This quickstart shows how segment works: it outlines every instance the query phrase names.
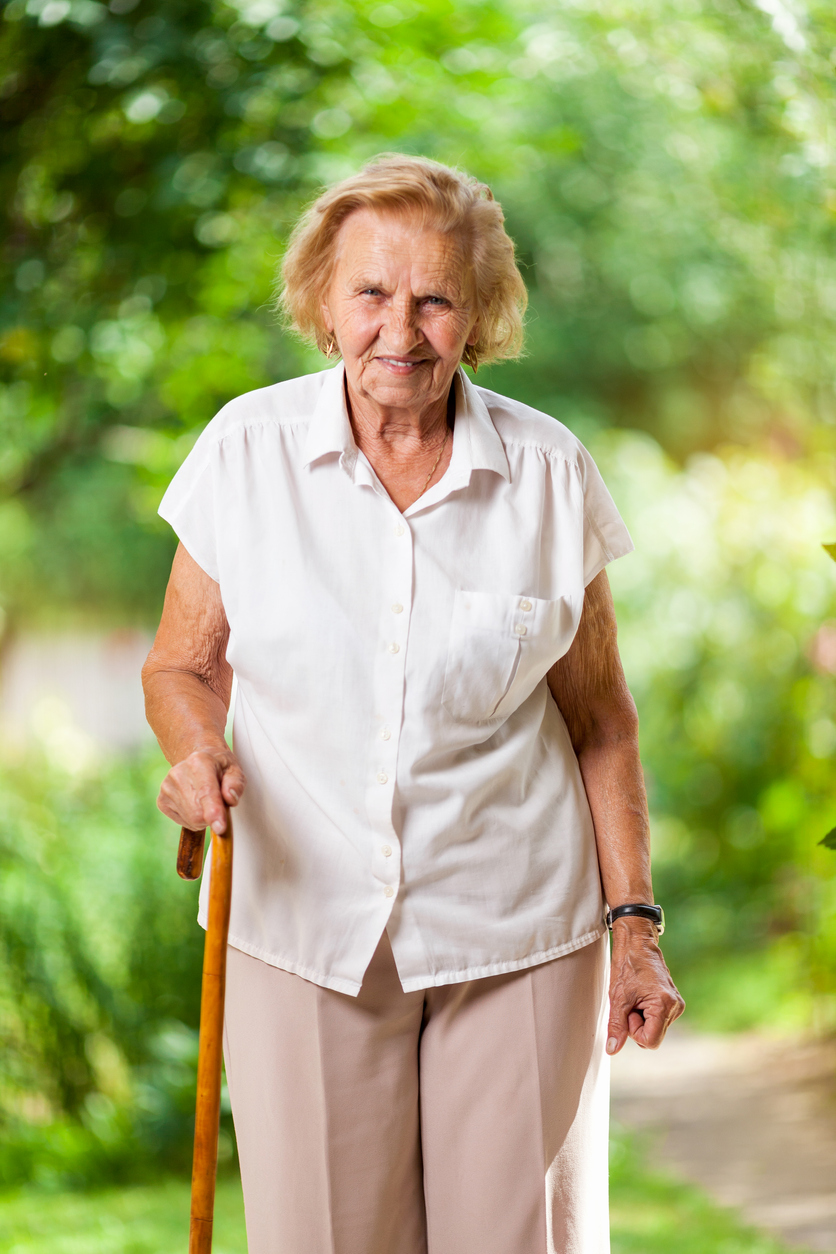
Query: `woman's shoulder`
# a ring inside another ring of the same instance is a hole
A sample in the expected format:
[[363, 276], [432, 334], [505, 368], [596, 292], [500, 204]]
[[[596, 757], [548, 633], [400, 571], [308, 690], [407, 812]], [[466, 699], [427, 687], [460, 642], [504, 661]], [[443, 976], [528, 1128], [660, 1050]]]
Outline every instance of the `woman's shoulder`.
[[207, 447], [262, 427], [291, 428], [308, 422], [316, 405], [328, 371], [322, 371], [285, 380], [239, 395], [225, 404], [204, 428], [199, 442]]
[[477, 386], [477, 390], [506, 449], [515, 447], [576, 465], [589, 461], [589, 455], [579, 440], [567, 427], [554, 417], [517, 400]]

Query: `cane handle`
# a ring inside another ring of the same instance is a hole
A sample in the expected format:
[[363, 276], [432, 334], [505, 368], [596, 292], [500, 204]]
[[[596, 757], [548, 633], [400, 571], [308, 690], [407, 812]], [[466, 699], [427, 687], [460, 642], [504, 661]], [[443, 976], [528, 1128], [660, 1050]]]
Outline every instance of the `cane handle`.
[[187, 880], [194, 880], [200, 877], [202, 867], [206, 830], [199, 831], [182, 828], [180, 838], [177, 860], [177, 871], [180, 877]]

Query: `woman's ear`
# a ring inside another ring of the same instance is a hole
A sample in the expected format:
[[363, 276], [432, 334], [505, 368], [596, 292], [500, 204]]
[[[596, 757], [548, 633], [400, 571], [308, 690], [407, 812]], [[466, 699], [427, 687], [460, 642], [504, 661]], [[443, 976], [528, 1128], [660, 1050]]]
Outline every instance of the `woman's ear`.
[[334, 324], [327, 301], [323, 300], [321, 307], [321, 311], [323, 323], [329, 335], [333, 336], [334, 330]]

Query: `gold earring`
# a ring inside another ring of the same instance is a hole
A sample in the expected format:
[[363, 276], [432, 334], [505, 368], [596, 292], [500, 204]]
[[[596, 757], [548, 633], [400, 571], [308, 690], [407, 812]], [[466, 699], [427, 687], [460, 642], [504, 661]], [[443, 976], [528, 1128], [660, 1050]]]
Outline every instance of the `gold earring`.
[[325, 355], [327, 359], [331, 359], [336, 351], [336, 345], [333, 339], [329, 339], [325, 351]]

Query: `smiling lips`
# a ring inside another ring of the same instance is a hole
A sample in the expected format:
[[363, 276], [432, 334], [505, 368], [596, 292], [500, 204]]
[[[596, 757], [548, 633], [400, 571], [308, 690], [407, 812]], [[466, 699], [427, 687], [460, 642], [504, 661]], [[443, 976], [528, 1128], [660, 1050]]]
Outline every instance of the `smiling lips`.
[[419, 366], [427, 363], [430, 359], [418, 359], [400, 358], [380, 355], [374, 359], [390, 368], [401, 371], [410, 371]]

